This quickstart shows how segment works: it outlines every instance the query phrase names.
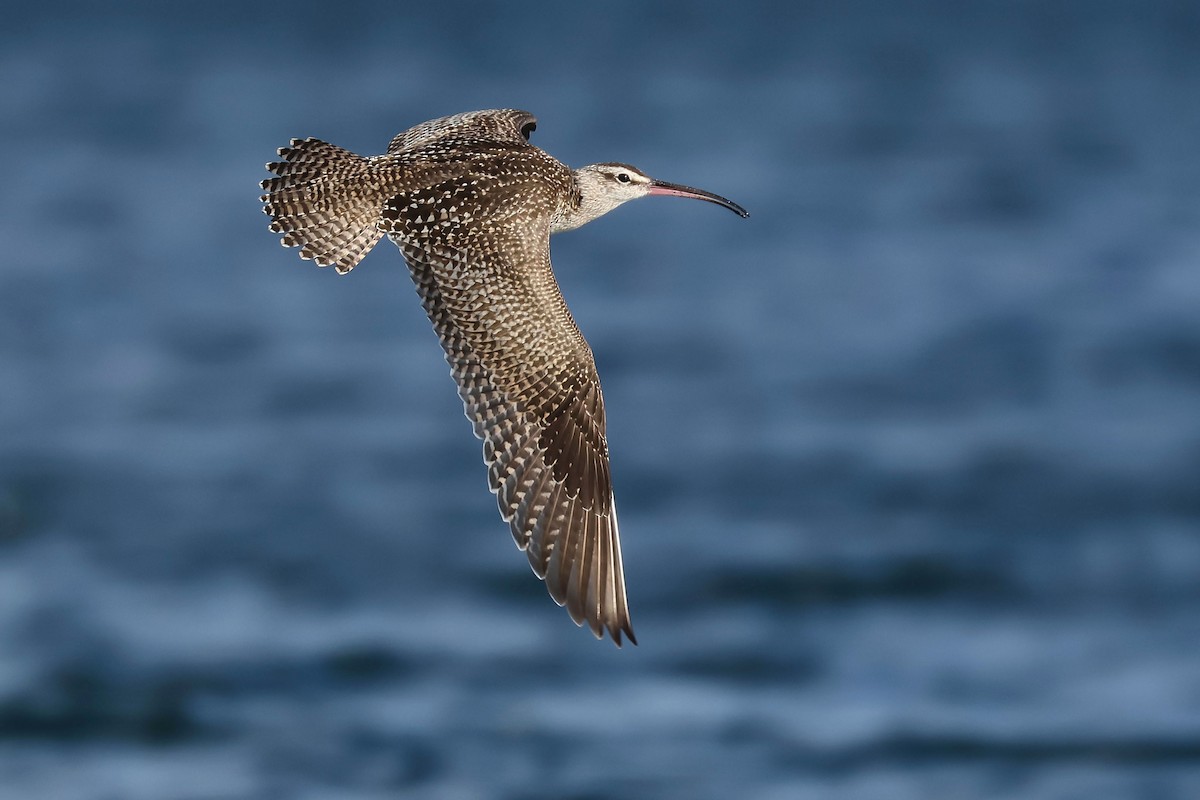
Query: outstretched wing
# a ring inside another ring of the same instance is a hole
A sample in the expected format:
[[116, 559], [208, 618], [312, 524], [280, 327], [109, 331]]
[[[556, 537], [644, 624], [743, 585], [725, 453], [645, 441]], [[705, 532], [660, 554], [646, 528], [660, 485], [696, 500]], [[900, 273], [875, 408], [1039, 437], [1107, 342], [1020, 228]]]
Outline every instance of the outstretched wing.
[[397, 154], [442, 140], [451, 141], [485, 141], [520, 145], [528, 141], [530, 133], [536, 128], [536, 118], [529, 112], [513, 109], [499, 109], [467, 112], [424, 122], [395, 136], [388, 147], [388, 154]]
[[531, 177], [530, 181], [490, 186], [482, 193], [476, 181], [457, 179], [404, 195], [385, 204], [381, 226], [403, 251], [426, 310], [441, 341], [467, 413], [484, 445], [490, 486], [518, 545], [557, 603], [565, 605], [576, 624], [586, 621], [599, 638], [606, 630], [619, 646], [623, 634], [636, 643], [629, 618], [609, 464], [602, 395], [592, 354], [565, 305], [553, 275], [549, 257], [550, 189]]

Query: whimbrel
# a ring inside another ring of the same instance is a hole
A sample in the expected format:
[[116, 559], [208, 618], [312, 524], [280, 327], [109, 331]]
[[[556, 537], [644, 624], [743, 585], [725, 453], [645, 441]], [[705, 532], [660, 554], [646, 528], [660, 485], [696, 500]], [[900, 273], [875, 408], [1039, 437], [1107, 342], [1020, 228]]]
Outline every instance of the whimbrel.
[[285, 246], [300, 246], [300, 257], [347, 274], [386, 233], [400, 249], [449, 363], [468, 417], [483, 445], [490, 487], [518, 545], [554, 600], [581, 626], [585, 620], [598, 639], [607, 631], [619, 648], [623, 634], [636, 645], [628, 611], [600, 385], [593, 356], [562, 298], [550, 262], [550, 235], [588, 223], [630, 200], [648, 195], [670, 195], [711, 201], [746, 217], [742, 207], [713, 193], [655, 180], [628, 164], [600, 163], [573, 170], [527, 141], [537, 119], [525, 111], [507, 109], [470, 112], [422, 123], [394, 137], [385, 155], [362, 157], [318, 139], [294, 139], [266, 169], [278, 176], [262, 181], [264, 209]]

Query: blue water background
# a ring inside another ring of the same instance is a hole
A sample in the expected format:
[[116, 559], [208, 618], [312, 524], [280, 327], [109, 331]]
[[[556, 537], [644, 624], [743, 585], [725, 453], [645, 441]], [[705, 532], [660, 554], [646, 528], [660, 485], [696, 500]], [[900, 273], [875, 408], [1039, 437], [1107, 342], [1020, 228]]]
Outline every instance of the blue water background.
[[[366, 798], [1116, 799], [1200, 798], [1200, 7], [1193, 3], [971, 2], [922, 3], [306, 4], [5, 4], [0, 46], [0, 797], [61, 799]], [[734, 198], [753, 213], [745, 222], [712, 206], [662, 198], [636, 202], [554, 243], [556, 271], [603, 376], [637, 647], [618, 650], [575, 628], [533, 577], [498, 517], [474, 440], [398, 252], [385, 242], [347, 278], [302, 262], [269, 233], [257, 199], [263, 164], [292, 137], [317, 136], [363, 153], [380, 153], [394, 132], [441, 114], [498, 106], [526, 107], [541, 118], [534, 142], [570, 164], [617, 160]]]

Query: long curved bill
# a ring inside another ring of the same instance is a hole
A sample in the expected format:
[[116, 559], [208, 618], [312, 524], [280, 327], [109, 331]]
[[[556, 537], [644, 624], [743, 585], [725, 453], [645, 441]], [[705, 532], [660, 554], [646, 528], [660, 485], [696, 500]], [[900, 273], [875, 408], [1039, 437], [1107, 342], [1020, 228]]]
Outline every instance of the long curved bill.
[[721, 196], [705, 191], [677, 184], [654, 180], [650, 184], [648, 195], [659, 195], [684, 197], [708, 201], [724, 207], [744, 218], [749, 216], [748, 212], [739, 205]]

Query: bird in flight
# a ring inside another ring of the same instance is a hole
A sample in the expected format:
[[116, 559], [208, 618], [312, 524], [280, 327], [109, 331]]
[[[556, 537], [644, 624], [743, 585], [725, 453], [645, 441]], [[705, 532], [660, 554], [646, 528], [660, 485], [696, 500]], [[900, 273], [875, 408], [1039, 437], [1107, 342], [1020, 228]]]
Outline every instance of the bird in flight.
[[628, 610], [600, 384], [592, 354], [562, 298], [550, 261], [550, 236], [592, 221], [628, 201], [648, 195], [688, 197], [719, 204], [745, 218], [749, 214], [736, 203], [706, 191], [656, 180], [626, 163], [599, 163], [573, 170], [527, 141], [537, 122], [529, 112], [507, 109], [469, 112], [428, 121], [395, 136], [384, 155], [364, 157], [315, 138], [293, 139], [266, 168], [276, 176], [262, 181], [264, 210], [284, 247], [299, 247], [300, 257], [347, 274], [385, 234], [399, 247], [442, 347], [475, 434], [482, 440], [491, 489], [518, 545], [556, 603], [601, 639], [606, 631], [619, 648], [623, 635], [636, 644]]

